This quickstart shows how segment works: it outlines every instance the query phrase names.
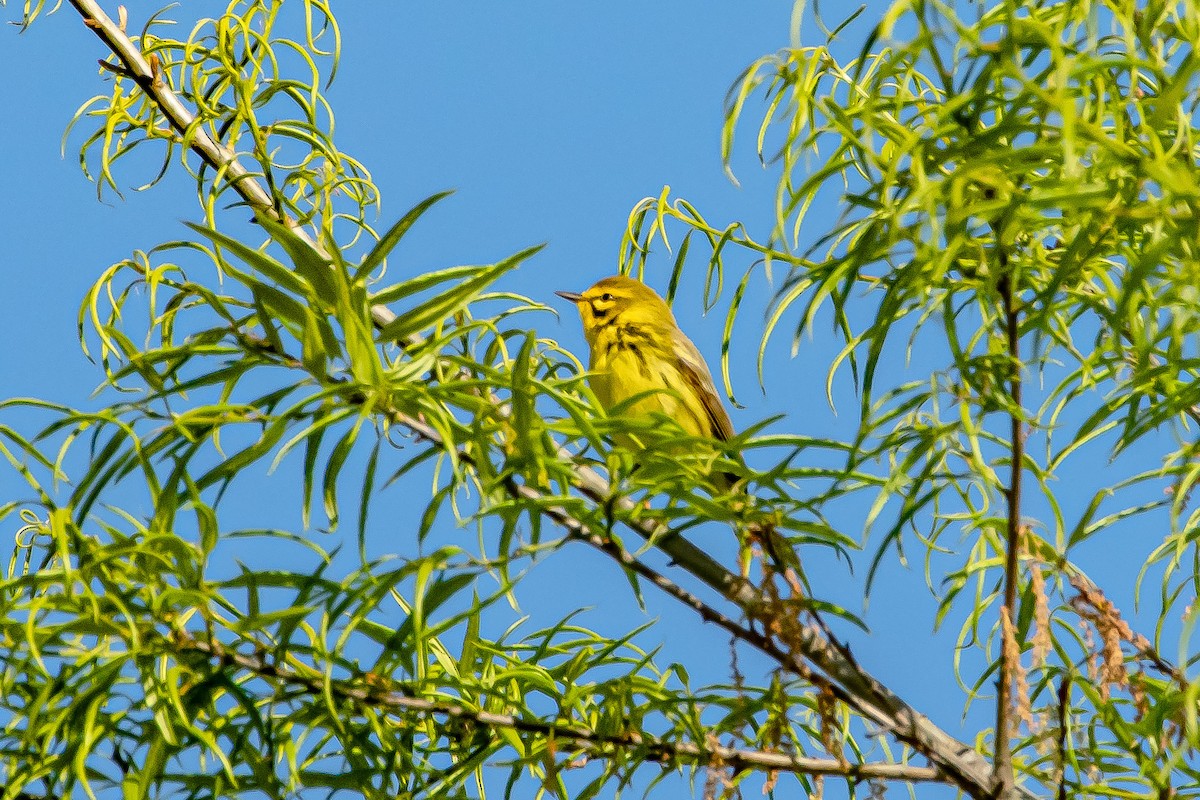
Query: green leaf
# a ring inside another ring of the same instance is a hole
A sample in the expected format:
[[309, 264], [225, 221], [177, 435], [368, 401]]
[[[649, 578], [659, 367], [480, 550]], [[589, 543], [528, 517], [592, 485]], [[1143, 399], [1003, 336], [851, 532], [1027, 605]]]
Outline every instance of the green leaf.
[[329, 355], [321, 328], [323, 320], [318, 318], [318, 314], [310, 307], [304, 306], [305, 322], [302, 332], [301, 341], [302, 353], [301, 358], [305, 368], [312, 375], [322, 377], [326, 375]]
[[209, 239], [215, 244], [231, 251], [247, 264], [280, 286], [300, 296], [312, 299], [314, 295], [313, 288], [294, 272], [265, 253], [250, 247], [214, 229], [188, 222], [184, 222], [187, 226]]
[[430, 208], [441, 200], [452, 194], [453, 190], [435, 193], [419, 203], [411, 209], [384, 234], [365, 257], [355, 273], [355, 281], [360, 280], [378, 268], [389, 254], [418, 219]]
[[291, 228], [261, 215], [258, 220], [274, 241], [282, 247], [292, 260], [295, 271], [313, 288], [316, 299], [334, 307], [346, 298], [349, 284], [339, 252], [336, 259], [319, 251], [317, 246]]
[[358, 433], [365, 417], [359, 415], [354, 424], [337, 443], [328, 457], [323, 480], [323, 496], [324, 510], [329, 522], [330, 530], [336, 529], [339, 519], [339, 514], [337, 498], [337, 479], [357, 439]]
[[372, 295], [371, 299], [373, 303], [383, 305], [389, 304], [429, 289], [439, 284], [447, 282], [459, 282], [477, 275], [481, 268], [477, 265], [463, 265], [425, 273], [398, 284], [393, 285]]
[[525, 260], [543, 249], [543, 244], [522, 251], [492, 266], [477, 268], [475, 274], [454, 288], [439, 294], [406, 313], [399, 316], [379, 332], [380, 341], [403, 341], [420, 332], [463, 310], [483, 292], [490, 284]]

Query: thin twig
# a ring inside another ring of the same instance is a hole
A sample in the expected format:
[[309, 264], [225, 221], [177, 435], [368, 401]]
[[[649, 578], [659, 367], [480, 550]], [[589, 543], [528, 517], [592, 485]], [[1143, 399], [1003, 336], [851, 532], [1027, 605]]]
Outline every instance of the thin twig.
[[[596, 532], [560, 507], [553, 506], [543, 509], [543, 513], [564, 528], [571, 539], [588, 544], [615, 561], [622, 567], [647, 580], [662, 591], [692, 610], [704, 621], [716, 625], [732, 635], [734, 640], [749, 644], [780, 663], [795, 663], [774, 639], [740, 623], [717, 610], [694, 594], [638, 559], [610, 536]], [[802, 662], [792, 669], [802, 678], [829, 691], [841, 702], [852, 703], [852, 697]], [[528, 486], [514, 484], [509, 487], [512, 493], [537, 501], [543, 499], [541, 494]]]
[[[1015, 282], [1006, 253], [1002, 249], [999, 254], [1002, 273], [998, 286], [1002, 300], [1010, 366], [1010, 479], [1007, 491], [1007, 521], [1004, 584], [1004, 602], [1001, 612], [1011, 620], [1016, 619], [1016, 604], [1021, 538], [1021, 490], [1024, 453], [1024, 423], [1022, 409], [1022, 372], [1020, 344], [1020, 312], [1017, 303]], [[1014, 706], [1015, 666], [1009, 659], [1019, 656], [1019, 648], [1002, 648], [996, 716], [995, 741], [994, 781], [999, 788], [998, 797], [1010, 794], [1015, 781], [1010, 740], [1011, 710]]]
[[1071, 671], [1065, 671], [1061, 677], [1057, 691], [1057, 701], [1058, 729], [1056, 739], [1056, 743], [1058, 762], [1058, 785], [1056, 794], [1057, 800], [1067, 800], [1066, 761], [1067, 756], [1066, 749], [1068, 714], [1072, 676]]
[[268, 662], [258, 655], [249, 655], [177, 633], [169, 646], [177, 652], [194, 652], [244, 670], [264, 679], [278, 681], [320, 694], [328, 691], [338, 697], [374, 708], [438, 716], [473, 723], [489, 729], [507, 729], [552, 737], [558, 743], [570, 743], [580, 752], [604, 758], [619, 749], [638, 750], [647, 753], [651, 761], [708, 765], [715, 760], [738, 771], [749, 769], [790, 772], [809, 775], [845, 776], [853, 780], [897, 780], [909, 782], [936, 782], [944, 778], [936, 768], [894, 763], [855, 764], [783, 753], [667, 741], [650, 735], [637, 733], [604, 734], [585, 727], [484, 711], [448, 701], [434, 701], [412, 696], [392, 681], [389, 689], [317, 675], [309, 676]]

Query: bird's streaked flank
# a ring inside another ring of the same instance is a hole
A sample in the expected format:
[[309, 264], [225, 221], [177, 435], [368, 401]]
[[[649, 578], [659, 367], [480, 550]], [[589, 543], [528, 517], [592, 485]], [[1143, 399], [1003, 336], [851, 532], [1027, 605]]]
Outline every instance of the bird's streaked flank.
[[[734, 436], [732, 423], [718, 394], [706, 362], [692, 341], [680, 329], [668, 305], [655, 291], [637, 280], [620, 275], [604, 278], [582, 294], [564, 291], [555, 293], [576, 305], [581, 315], [585, 337], [590, 350], [589, 383], [599, 402], [610, 412], [619, 407], [623, 415], [652, 415], [659, 412], [675, 420], [687, 434], [726, 441]], [[731, 484], [734, 476], [722, 476]], [[621, 444], [631, 444], [624, 436]]]
[[[639, 281], [623, 276], [609, 276], [581, 294], [559, 290], [556, 294], [574, 303], [580, 312], [590, 356], [588, 383], [607, 412], [630, 416], [663, 414], [675, 420], [686, 434], [726, 442], [734, 436], [733, 425], [715, 388], [711, 374], [699, 350], [680, 329], [667, 303], [653, 290]], [[744, 544], [759, 543], [777, 568], [796, 587], [799, 562], [787, 541], [776, 533], [770, 521], [759, 521], [747, 524], [734, 523]], [[736, 474], [718, 473], [710, 477], [710, 488], [725, 492], [736, 488], [742, 512], [751, 507]], [[617, 436], [618, 443], [635, 450], [644, 445], [627, 436]], [[744, 549], [742, 561], [743, 576], [748, 572], [749, 552]], [[671, 451], [671, 445], [657, 440], [654, 445]]]

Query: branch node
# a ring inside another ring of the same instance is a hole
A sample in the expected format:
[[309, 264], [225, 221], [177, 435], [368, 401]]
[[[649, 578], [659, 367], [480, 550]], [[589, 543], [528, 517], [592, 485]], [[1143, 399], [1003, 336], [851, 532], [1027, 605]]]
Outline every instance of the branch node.
[[157, 89], [162, 88], [166, 85], [163, 79], [160, 59], [156, 53], [151, 53], [147, 59], [151, 72], [152, 86]]
[[98, 59], [97, 64], [103, 69], [125, 78], [134, 79], [135, 75], [122, 65], [114, 64], [103, 59]]

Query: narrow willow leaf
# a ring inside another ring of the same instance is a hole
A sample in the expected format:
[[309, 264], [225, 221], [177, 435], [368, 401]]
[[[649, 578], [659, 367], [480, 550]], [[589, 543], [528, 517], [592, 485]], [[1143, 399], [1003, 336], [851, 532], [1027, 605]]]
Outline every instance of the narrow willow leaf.
[[314, 295], [313, 288], [293, 271], [263, 252], [252, 248], [214, 229], [188, 222], [186, 225], [214, 243], [231, 251], [241, 260], [283, 288], [297, 295], [311, 299]]
[[310, 306], [304, 306], [304, 324], [301, 336], [301, 359], [306, 371], [315, 376], [326, 376], [328, 372], [328, 363], [330, 355], [326, 348], [326, 337], [322, 330], [323, 315], [319, 317], [318, 313]]
[[353, 425], [342, 437], [333, 448], [328, 457], [323, 478], [323, 501], [324, 509], [331, 531], [336, 529], [339, 521], [339, 513], [337, 499], [337, 481], [341, 471], [354, 446], [361, 426], [365, 418], [360, 415]]
[[363, 476], [358, 515], [357, 533], [360, 558], [364, 564], [368, 562], [367, 549], [367, 527], [371, 503], [376, 491], [376, 475], [380, 451], [384, 440], [380, 438], [374, 443]]
[[669, 305], [673, 304], [689, 250], [691, 237], [695, 230], [689, 230], [685, 235], [678, 252], [674, 260], [668, 284], [667, 291], [665, 298]]
[[402, 314], [379, 331], [380, 341], [402, 341], [421, 332], [464, 309], [486, 289], [490, 284], [525, 260], [543, 249], [544, 244], [525, 250], [492, 266], [479, 268], [474, 276], [463, 281], [456, 287], [433, 297], [410, 311]]
[[318, 251], [317, 247], [288, 226], [279, 223], [261, 214], [257, 220], [271, 236], [274, 241], [282, 247], [292, 260], [296, 273], [313, 288], [316, 298], [334, 306], [347, 299], [349, 280], [346, 267], [340, 258], [333, 258]]
[[735, 289], [734, 294], [727, 312], [722, 334], [721, 349], [721, 372], [724, 390], [729, 401], [735, 408], [743, 408], [734, 395], [729, 369], [733, 326], [742, 302], [746, 288], [750, 279], [753, 274], [753, 270], [747, 270]]
[[[294, 335], [304, 330], [308, 323], [308, 317], [312, 313], [308, 304], [298, 301], [290, 295], [266, 283], [256, 283], [250, 287], [261, 308], [271, 313], [262, 315], [260, 322], [263, 326], [264, 330], [274, 332], [274, 326], [269, 324], [275, 320], [282, 321]], [[277, 343], [276, 348], [279, 353], [285, 351], [277, 335], [268, 337]]]
[[[355, 280], [359, 281], [379, 267], [416, 221], [430, 208], [441, 200], [454, 193], [450, 190], [437, 193], [425, 199], [412, 208], [383, 235], [369, 253], [364, 257], [355, 274]], [[391, 302], [384, 299], [377, 302]]]

